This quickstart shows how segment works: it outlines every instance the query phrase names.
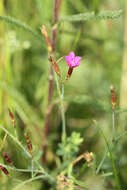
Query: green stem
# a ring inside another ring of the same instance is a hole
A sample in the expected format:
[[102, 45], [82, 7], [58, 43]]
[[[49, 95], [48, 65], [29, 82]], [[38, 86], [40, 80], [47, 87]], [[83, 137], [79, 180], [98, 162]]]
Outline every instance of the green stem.
[[114, 174], [111, 172], [107, 172], [109, 173], [105, 173], [101, 175], [101, 177], [105, 177], [112, 176]]
[[120, 190], [121, 190], [119, 179], [117, 171], [114, 160], [113, 155], [110, 149], [110, 146], [106, 137], [104, 134], [103, 130], [99, 127], [96, 121], [94, 120], [95, 125], [96, 125], [104, 139], [107, 147], [108, 149], [109, 154], [111, 161], [114, 175], [116, 183], [117, 189]]
[[33, 179], [34, 175], [34, 161], [32, 157], [31, 164], [31, 176]]
[[[115, 113], [113, 109], [112, 111], [112, 138], [111, 147], [112, 149], [112, 144], [113, 140], [117, 140], [115, 138]], [[98, 167], [96, 171], [96, 174], [98, 174], [107, 156], [108, 152], [108, 151], [107, 149]]]
[[18, 185], [14, 188], [12, 189], [14, 190], [18, 190], [19, 189], [28, 183], [29, 183], [36, 180], [41, 179], [49, 178], [49, 176], [47, 175], [39, 175], [41, 176], [37, 176], [33, 178], [29, 179], [25, 181], [24, 181]]
[[114, 140], [115, 136], [115, 130], [116, 132], [115, 127], [115, 113], [113, 109], [112, 112], [112, 140]]
[[[13, 167], [0, 163], [0, 165], [2, 165], [4, 167], [14, 171], [21, 172], [27, 172], [25, 173], [29, 172], [27, 173], [32, 172], [32, 171], [31, 169], [21, 169]], [[45, 172], [41, 170], [36, 170], [38, 169], [34, 170], [33, 171], [33, 172], [39, 173], [43, 173], [44, 175]]]
[[66, 144], [66, 126], [65, 117], [64, 104], [64, 84], [62, 84], [62, 88], [61, 99], [61, 109], [62, 123], [62, 130], [63, 128], [62, 135], [62, 140], [63, 144]]
[[99, 165], [96, 170], [96, 174], [98, 174], [106, 158], [108, 153], [108, 151], [106, 151]]
[[[9, 131], [2, 126], [0, 126], [0, 130], [1, 129], [9, 136], [14, 140], [16, 144], [18, 144], [20, 148], [24, 151], [29, 158], [33, 158], [32, 157], [30, 154], [20, 142], [18, 139], [11, 134], [10, 133]], [[43, 167], [41, 167], [39, 163], [37, 161], [33, 161], [37, 164], [35, 165], [39, 165], [38, 166], [42, 171], [44, 171]]]
[[20, 142], [19, 140], [18, 142], [18, 139], [12, 135], [11, 135], [9, 131], [4, 128], [5, 127], [0, 126], [0, 130], [1, 128], [4, 132], [8, 134], [8, 136], [10, 136], [19, 146], [26, 154], [30, 159], [31, 157], [30, 153], [24, 148], [24, 147]]
[[58, 79], [58, 78], [55, 72], [54, 71], [56, 85], [58, 94], [60, 98], [61, 110], [62, 125], [62, 142], [64, 146], [66, 143], [66, 122], [65, 118], [64, 103], [64, 84], [62, 84], [62, 90], [60, 89], [60, 85]]

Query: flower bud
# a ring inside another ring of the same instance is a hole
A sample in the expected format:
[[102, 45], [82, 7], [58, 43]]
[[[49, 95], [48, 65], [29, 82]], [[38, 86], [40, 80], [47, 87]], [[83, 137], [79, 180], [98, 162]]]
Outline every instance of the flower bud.
[[27, 134], [24, 134], [27, 144], [28, 149], [30, 154], [31, 154], [32, 158], [33, 158], [32, 145], [32, 144]]
[[116, 103], [117, 99], [117, 98], [114, 86], [112, 84], [110, 87], [111, 94], [111, 98], [112, 110], [116, 109], [115, 108]]
[[5, 161], [9, 164], [13, 163], [12, 162], [12, 161], [9, 157], [7, 153], [4, 152], [3, 154]]
[[7, 169], [1, 165], [0, 164], [0, 169], [1, 169], [3, 173], [9, 177], [10, 177], [10, 175]]

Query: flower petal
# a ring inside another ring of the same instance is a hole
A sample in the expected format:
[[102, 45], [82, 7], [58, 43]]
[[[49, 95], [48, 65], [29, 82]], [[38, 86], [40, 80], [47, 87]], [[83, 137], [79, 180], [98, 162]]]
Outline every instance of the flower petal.
[[70, 52], [69, 56], [71, 60], [72, 59], [76, 56], [75, 55], [74, 52]]
[[72, 68], [79, 66], [80, 64], [81, 57], [79, 56], [75, 56], [74, 52], [70, 52], [68, 56], [65, 56], [66, 61], [69, 67]]
[[76, 56], [75, 59], [75, 64], [80, 63], [81, 57], [80, 56]]
[[71, 66], [71, 60], [69, 56], [65, 56], [66, 61], [69, 67]]

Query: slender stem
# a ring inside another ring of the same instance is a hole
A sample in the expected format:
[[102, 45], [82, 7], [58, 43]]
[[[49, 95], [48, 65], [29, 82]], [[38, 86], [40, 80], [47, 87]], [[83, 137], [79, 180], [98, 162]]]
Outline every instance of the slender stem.
[[96, 170], [96, 174], [98, 174], [107, 156], [108, 152], [107, 149], [101, 161]]
[[64, 104], [64, 84], [62, 84], [62, 88], [61, 99], [61, 109], [62, 123], [62, 141], [65, 146], [66, 143], [66, 126], [65, 117]]
[[9, 136], [17, 143], [20, 147], [27, 155], [27, 156], [31, 158], [31, 155], [30, 154], [24, 147], [20, 142], [20, 141], [17, 140], [17, 138], [10, 134], [10, 132], [3, 127], [1, 125], [0, 128], [1, 129]]
[[18, 185], [14, 188], [12, 189], [15, 190], [21, 189], [21, 187], [22, 187], [28, 183], [29, 183], [36, 180], [46, 178], [46, 176], [44, 175], [39, 175], [41, 176], [37, 176], [33, 178], [29, 179], [25, 181], [24, 181]]
[[1, 143], [0, 150], [0, 154], [5, 144], [7, 137], [7, 133], [5, 133], [2, 144]]
[[117, 141], [122, 137], [126, 135], [127, 135], [127, 131], [124, 132], [120, 135], [115, 138], [115, 141]]
[[102, 177], [112, 176], [114, 174], [111, 172], [107, 173], [105, 173], [100, 176]]
[[[21, 169], [13, 167], [0, 163], [0, 165], [2, 165], [4, 167], [14, 171], [21, 172], [27, 172], [25, 173], [29, 172], [27, 173], [31, 172], [33, 171], [31, 169]], [[46, 172], [39, 170], [36, 169], [35, 171], [34, 169], [33, 172], [39, 173], [43, 173], [44, 174]]]
[[[30, 154], [20, 142], [18, 139], [11, 134], [10, 133], [9, 131], [2, 126], [0, 126], [0, 130], [1, 129], [9, 136], [14, 140], [16, 144], [18, 144], [20, 148], [24, 151], [29, 158], [32, 158], [31, 154]], [[34, 161], [39, 168], [43, 171], [45, 170], [41, 167], [43, 166], [40, 166], [40, 165], [36, 160]]]
[[121, 190], [119, 179], [116, 166], [114, 160], [113, 155], [111, 151], [110, 146], [106, 137], [104, 134], [103, 130], [101, 128], [94, 119], [95, 126], [96, 125], [97, 126], [100, 132], [104, 139], [108, 150], [112, 165], [114, 177], [115, 177], [116, 185], [118, 190]]
[[115, 136], [115, 130], [116, 132], [115, 127], [115, 113], [113, 109], [112, 112], [112, 142], [114, 140]]
[[[108, 150], [107, 150], [104, 155], [98, 167], [97, 166], [96, 174], [98, 174], [107, 156], [108, 152]], [[127, 131], [124, 132], [120, 135], [116, 137], [115, 138], [115, 142], [116, 142], [122, 137], [126, 135], [127, 135]], [[110, 148], [111, 150], [112, 145], [112, 143]]]
[[[115, 113], [113, 109], [112, 111], [112, 140], [110, 148], [112, 149], [112, 144], [115, 139], [116, 141], [115, 136]], [[108, 150], [107, 149], [98, 167], [96, 171], [96, 174], [98, 174], [106, 158], [108, 154]]]
[[[43, 151], [42, 162], [44, 164], [46, 163], [46, 159], [47, 145], [47, 137], [49, 133], [49, 124], [50, 116], [52, 109], [51, 103], [52, 99], [53, 89], [53, 70], [51, 62], [50, 64], [49, 80], [48, 98], [48, 102], [46, 116], [45, 121], [45, 125], [44, 127], [45, 129], [43, 143], [43, 148], [42, 146]], [[55, 50], [56, 38], [56, 27], [55, 25], [58, 19], [58, 15], [60, 8], [61, 0], [54, 0], [54, 5], [53, 16], [53, 20], [54, 26], [52, 30], [52, 52], [53, 50], [52, 54]]]
[[58, 93], [58, 94], [60, 98], [61, 110], [62, 124], [62, 142], [65, 146], [66, 142], [66, 122], [65, 118], [64, 103], [64, 84], [62, 84], [62, 89], [61, 91], [60, 86], [57, 75], [56, 76], [56, 72], [55, 74], [54, 72], [56, 85]]
[[31, 176], [33, 179], [34, 175], [34, 162], [32, 157], [31, 164]]

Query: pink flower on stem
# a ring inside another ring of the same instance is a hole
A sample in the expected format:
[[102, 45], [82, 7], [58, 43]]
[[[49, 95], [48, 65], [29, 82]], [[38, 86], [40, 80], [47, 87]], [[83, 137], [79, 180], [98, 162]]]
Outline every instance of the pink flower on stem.
[[71, 53], [67, 56], [65, 56], [66, 61], [69, 67], [74, 68], [80, 65], [80, 63], [81, 57], [79, 56], [75, 56], [74, 52], [69, 52]]
[[69, 52], [71, 53], [67, 56], [65, 56], [66, 61], [69, 67], [67, 77], [65, 81], [64, 82], [69, 79], [72, 73], [74, 68], [80, 65], [80, 63], [81, 57], [79, 56], [75, 56], [74, 52]]

